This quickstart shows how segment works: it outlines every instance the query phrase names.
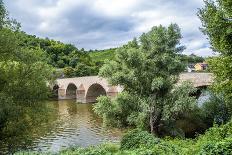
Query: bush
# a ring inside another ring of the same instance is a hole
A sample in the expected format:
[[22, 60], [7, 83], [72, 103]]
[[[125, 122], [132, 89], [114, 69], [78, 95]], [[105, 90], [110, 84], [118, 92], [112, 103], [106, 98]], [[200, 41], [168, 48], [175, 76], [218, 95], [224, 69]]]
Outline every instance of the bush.
[[209, 126], [213, 124], [213, 122], [220, 125], [221, 124], [223, 124], [229, 121], [231, 117], [231, 113], [229, 112], [229, 108], [227, 104], [226, 103], [225, 98], [224, 100], [223, 96], [216, 95], [211, 93], [210, 96], [209, 101], [205, 102], [202, 106], [203, 113], [205, 116], [205, 120]]
[[220, 147], [221, 147], [221, 151], [222, 149], [226, 149], [224, 145], [223, 145], [226, 141], [231, 140], [232, 134], [232, 121], [230, 121], [230, 122], [224, 125], [219, 126], [215, 126], [209, 129], [204, 135], [200, 135], [196, 140], [196, 142], [194, 146], [194, 150], [193, 150], [192, 154], [203, 154], [199, 152], [207, 152], [207, 149], [209, 153], [210, 152], [209, 150], [213, 151], [211, 152], [215, 151], [215, 148]]
[[204, 146], [200, 152], [199, 154], [202, 155], [223, 155], [221, 154], [226, 155], [231, 155], [232, 153], [232, 137], [226, 139], [216, 143], [212, 143], [212, 142], [205, 145]]
[[135, 149], [139, 148], [144, 147], [148, 148], [154, 146], [154, 145], [159, 143], [161, 141], [157, 138], [156, 138], [151, 134], [146, 131], [142, 131], [138, 129], [136, 129], [129, 132], [122, 137], [121, 144], [121, 148], [122, 150], [131, 149]]
[[108, 125], [115, 127], [125, 127], [129, 125], [134, 126], [143, 126], [144, 122], [143, 120], [139, 125], [137, 121], [143, 119], [142, 117], [139, 117], [140, 111], [142, 111], [142, 109], [143, 103], [141, 99], [128, 93], [129, 92], [123, 92], [119, 94], [118, 93], [117, 97], [112, 100], [108, 97], [104, 96], [99, 97], [97, 100], [98, 101], [94, 106], [94, 112], [100, 116], [101, 117], [102, 117], [105, 124]]
[[65, 150], [59, 153], [59, 154], [64, 155], [110, 155], [114, 154], [119, 151], [119, 146], [115, 144], [110, 144], [110, 143], [108, 144], [103, 144], [95, 147], [81, 148], [76, 148]]

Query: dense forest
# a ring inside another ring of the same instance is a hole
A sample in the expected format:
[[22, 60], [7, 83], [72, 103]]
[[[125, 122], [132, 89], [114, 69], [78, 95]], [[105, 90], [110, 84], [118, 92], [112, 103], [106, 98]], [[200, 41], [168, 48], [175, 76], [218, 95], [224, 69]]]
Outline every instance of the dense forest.
[[[36, 37], [35, 35], [29, 35], [24, 32], [20, 31], [16, 33], [20, 41], [19, 46], [30, 49], [40, 49], [45, 53], [46, 57], [46, 62], [50, 65], [57, 69], [57, 73], [58, 77], [62, 77], [62, 75], [66, 77], [73, 77], [84, 76], [97, 75], [100, 68], [103, 65], [105, 61], [110, 60], [114, 60], [116, 52], [120, 48], [114, 48], [102, 50], [86, 50], [82, 48], [78, 49], [75, 45], [67, 44], [47, 38], [44, 39]], [[204, 58], [193, 54], [189, 55], [180, 54], [183, 63], [187, 64], [190, 63], [194, 63], [203, 62]], [[122, 46], [123, 47], [129, 46], [127, 44]]]

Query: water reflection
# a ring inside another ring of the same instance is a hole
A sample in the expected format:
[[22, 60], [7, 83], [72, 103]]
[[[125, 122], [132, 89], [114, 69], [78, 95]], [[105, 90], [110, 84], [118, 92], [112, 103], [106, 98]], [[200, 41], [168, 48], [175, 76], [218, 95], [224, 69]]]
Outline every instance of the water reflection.
[[32, 143], [27, 145], [27, 149], [29, 150], [47, 152], [57, 152], [63, 149], [74, 146], [80, 146], [85, 147], [91, 145], [95, 145], [107, 141], [118, 141], [121, 136], [122, 132], [118, 129], [107, 129], [103, 126], [102, 122], [92, 110], [93, 106], [92, 104], [78, 104], [72, 100], [68, 100], [64, 101], [53, 101], [48, 103], [53, 110], [53, 113], [49, 113], [55, 116], [46, 122], [41, 122], [44, 124], [38, 124], [39, 130], [37, 130], [44, 133], [35, 132], [33, 137], [29, 135], [32, 140]]
[[198, 106], [201, 107], [205, 102], [209, 101], [210, 97], [210, 92], [207, 90], [202, 90], [202, 92], [197, 101]]

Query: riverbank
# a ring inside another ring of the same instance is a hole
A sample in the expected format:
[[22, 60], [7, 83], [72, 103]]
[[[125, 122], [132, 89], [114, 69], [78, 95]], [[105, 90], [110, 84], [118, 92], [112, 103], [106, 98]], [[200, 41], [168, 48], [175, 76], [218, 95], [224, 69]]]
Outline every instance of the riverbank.
[[[203, 135], [201, 135], [194, 139], [177, 139], [165, 138], [161, 139], [157, 138], [145, 131], [133, 130], [128, 133], [124, 135], [120, 143], [108, 143], [96, 146], [86, 147], [88, 148], [73, 147], [59, 152], [58, 155], [144, 155], [146, 154], [155, 155], [210, 155], [217, 154], [230, 155], [232, 151], [232, 121], [231, 121], [225, 125], [219, 126], [221, 127], [216, 126], [211, 128]], [[42, 154], [47, 155], [50, 153], [46, 153], [20, 152], [15, 155], [25, 155], [25, 154], [29, 155]]]

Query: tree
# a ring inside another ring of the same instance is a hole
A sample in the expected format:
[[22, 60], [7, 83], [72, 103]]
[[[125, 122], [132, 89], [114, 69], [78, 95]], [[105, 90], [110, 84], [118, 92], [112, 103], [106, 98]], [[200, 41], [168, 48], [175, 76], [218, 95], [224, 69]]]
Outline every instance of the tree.
[[205, 60], [203, 57], [199, 56], [198, 56], [194, 54], [186, 55], [183, 54], [179, 55], [183, 58], [181, 58], [183, 63], [188, 63], [186, 65], [189, 63], [198, 63], [206, 61]]
[[74, 75], [74, 69], [71, 67], [67, 67], [63, 69], [64, 75], [68, 78], [75, 76]]
[[232, 65], [231, 67], [232, 61], [232, 9], [231, 11], [232, 5], [232, 0], [218, 0], [216, 1], [206, 0], [204, 8], [200, 9], [198, 13], [199, 18], [201, 19], [203, 28], [202, 29], [203, 33], [208, 36], [212, 49], [220, 55], [212, 58], [208, 60], [210, 69], [210, 71], [214, 73], [215, 81], [213, 85], [213, 89], [216, 93], [225, 98], [227, 106], [230, 107], [232, 114]]
[[[169, 27], [157, 26], [153, 27], [151, 31], [143, 34], [140, 38], [140, 48], [133, 47], [119, 48], [116, 53], [115, 60], [107, 62], [100, 70], [99, 75], [108, 79], [112, 85], [119, 85], [123, 86], [124, 90], [133, 96], [137, 96], [146, 103], [146, 110], [141, 112], [146, 114], [147, 118], [149, 118], [150, 131], [160, 136], [160, 130], [164, 119], [177, 119], [176, 114], [174, 117], [173, 110], [178, 115], [182, 112], [189, 110], [193, 107], [195, 100], [188, 95], [194, 90], [189, 88], [189, 85], [184, 85], [184, 91], [181, 86], [180, 88], [174, 85], [177, 82], [179, 73], [184, 70], [184, 65], [181, 63], [179, 54], [184, 48], [180, 43], [181, 36], [179, 27], [175, 24], [171, 24]], [[99, 106], [100, 102], [95, 106]], [[176, 94], [171, 93], [176, 91]], [[139, 116], [139, 111], [136, 112]]]
[[211, 0], [206, 0], [204, 8], [200, 9], [198, 13], [200, 20], [201, 18], [203, 28], [202, 29], [203, 33], [207, 35], [209, 39], [213, 49], [215, 52], [219, 52], [221, 54], [226, 55], [228, 56], [232, 54], [232, 20], [231, 22], [232, 14], [232, 9], [231, 11], [232, 4], [231, 0], [216, 0], [216, 2], [215, 2]]
[[2, 0], [0, 0], [0, 28], [4, 28], [3, 27], [5, 24], [6, 16], [7, 12], [6, 14], [6, 9], [5, 8]]
[[29, 107], [36, 104], [40, 101], [47, 98], [49, 94], [49, 90], [47, 85], [51, 78], [51, 72], [52, 68], [46, 63], [46, 57], [41, 49], [36, 48], [32, 49], [28, 47], [22, 47], [20, 38], [19, 31], [15, 26], [15, 22], [9, 19], [6, 12], [2, 1], [0, 1], [0, 125], [0, 140], [8, 135], [12, 137], [17, 133], [19, 129], [24, 130], [32, 126], [29, 121], [28, 121], [22, 123], [23, 118], [27, 117], [27, 120], [33, 119], [31, 114], [33, 113], [29, 112]]

